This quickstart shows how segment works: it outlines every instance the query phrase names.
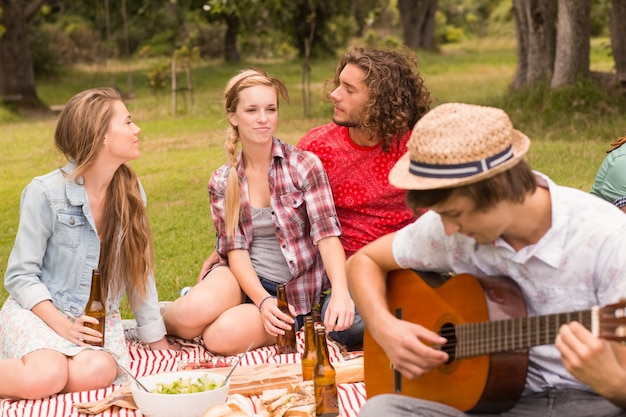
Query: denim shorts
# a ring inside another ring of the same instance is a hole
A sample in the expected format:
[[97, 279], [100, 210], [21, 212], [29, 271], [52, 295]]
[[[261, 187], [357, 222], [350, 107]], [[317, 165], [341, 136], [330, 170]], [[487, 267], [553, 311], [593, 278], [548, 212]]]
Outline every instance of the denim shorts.
[[[277, 291], [277, 286], [279, 283], [274, 282], [270, 280], [259, 276], [259, 279], [264, 288], [271, 296], [276, 297]], [[296, 322], [296, 331], [302, 327], [304, 322], [304, 317], [311, 314], [309, 313], [302, 315], [300, 315], [295, 318]], [[253, 301], [246, 295], [245, 303], [253, 303]]]

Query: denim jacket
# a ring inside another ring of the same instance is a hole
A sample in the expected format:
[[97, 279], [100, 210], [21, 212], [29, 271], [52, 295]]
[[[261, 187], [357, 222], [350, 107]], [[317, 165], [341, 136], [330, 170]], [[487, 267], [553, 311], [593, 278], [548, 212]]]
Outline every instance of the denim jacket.
[[[5, 287], [12, 297], [18, 301], [23, 308], [30, 309], [44, 300], [50, 300], [58, 309], [75, 317], [82, 315], [90, 294], [92, 270], [98, 267], [100, 252], [100, 243], [84, 186], [66, 178], [63, 172], [68, 174], [74, 171], [76, 165], [70, 161], [64, 168], [33, 179], [23, 191], [20, 204], [20, 220], [14, 246], [9, 258], [4, 280]], [[144, 342], [154, 342], [165, 336], [165, 327], [159, 311], [158, 298], [154, 278], [151, 273], [146, 297], [133, 311], [138, 324], [139, 335]], [[108, 294], [107, 312], [118, 311], [125, 289], [121, 289], [118, 293]], [[145, 194], [140, 184], [141, 191], [145, 201]]]

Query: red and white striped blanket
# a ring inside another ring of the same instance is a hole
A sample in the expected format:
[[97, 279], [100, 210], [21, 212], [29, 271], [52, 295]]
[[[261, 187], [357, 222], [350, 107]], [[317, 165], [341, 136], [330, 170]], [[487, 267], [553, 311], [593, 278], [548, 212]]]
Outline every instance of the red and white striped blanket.
[[[129, 343], [129, 350], [131, 357], [131, 372], [137, 376], [142, 376], [178, 370], [181, 363], [186, 362], [209, 361], [213, 362], [222, 361], [233, 365], [237, 357], [218, 357], [208, 352], [201, 344], [179, 340], [183, 346], [182, 351], [153, 351], [146, 349], [139, 344]], [[80, 417], [88, 415], [77, 412], [74, 403], [89, 402], [102, 399], [113, 392], [119, 386], [111, 386], [104, 389], [57, 395], [41, 400], [24, 400], [18, 401], [5, 399], [0, 401], [0, 417]], [[365, 387], [363, 382], [347, 384], [339, 384], [338, 389], [342, 417], [357, 417], [359, 409], [366, 399]], [[242, 359], [240, 366], [268, 363], [296, 363], [300, 361], [298, 354], [279, 355], [275, 346], [269, 346], [250, 351]], [[143, 417], [142, 412], [135, 410], [115, 407], [97, 415], [104, 417]], [[347, 359], [335, 344], [329, 342], [329, 353], [331, 362], [339, 362]], [[298, 334], [298, 341], [300, 352], [303, 348], [303, 334], [301, 330]]]

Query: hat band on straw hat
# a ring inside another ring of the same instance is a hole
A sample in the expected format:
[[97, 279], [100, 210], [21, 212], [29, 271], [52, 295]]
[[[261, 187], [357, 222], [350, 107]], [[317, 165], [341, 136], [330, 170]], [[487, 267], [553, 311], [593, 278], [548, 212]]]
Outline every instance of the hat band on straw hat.
[[495, 155], [477, 161], [457, 164], [432, 164], [424, 163], [413, 160], [410, 161], [409, 172], [414, 175], [423, 177], [434, 178], [463, 178], [472, 176], [489, 170], [513, 158], [514, 154], [512, 146], [510, 144], [505, 150]]

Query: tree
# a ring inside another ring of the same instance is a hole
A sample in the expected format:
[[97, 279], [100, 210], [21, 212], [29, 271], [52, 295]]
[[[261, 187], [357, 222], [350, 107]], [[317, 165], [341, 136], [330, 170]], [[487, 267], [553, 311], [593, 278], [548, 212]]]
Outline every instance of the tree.
[[579, 77], [588, 77], [590, 70], [590, 20], [591, 4], [589, 0], [558, 0], [558, 7], [557, 46], [555, 58], [554, 73], [551, 82], [551, 88], [556, 88], [566, 85], [574, 84]]
[[311, 107], [311, 67], [310, 63], [311, 51], [311, 47], [315, 38], [316, 26], [315, 8], [313, 5], [314, 0], [307, 0], [307, 1], [311, 14], [307, 16], [306, 23], [309, 29], [309, 35], [304, 40], [304, 50], [301, 89], [302, 87], [303, 104], [304, 116], [309, 118]]
[[626, 38], [626, 25], [622, 22], [626, 22], [626, 3], [622, 0], [612, 0], [611, 3], [610, 20], [609, 24], [611, 41], [611, 47], [615, 62], [615, 67], [619, 83], [626, 84], [626, 42], [624, 41]]
[[224, 38], [224, 59], [229, 62], [238, 62], [241, 58], [238, 39], [242, 35], [249, 35], [259, 37], [263, 36], [273, 24], [280, 26], [281, 22], [277, 18], [287, 7], [287, 0], [269, 0], [261, 2], [254, 0], [209, 0], [207, 9], [210, 16], [210, 21], [223, 21], [226, 25], [226, 32]]
[[[6, 29], [1, 25], [0, 26], [0, 36], [1, 38], [4, 33]], [[0, 19], [2, 16], [2, 9], [0, 6]]]
[[538, 83], [548, 81], [551, 89], [574, 84], [581, 78], [591, 78], [590, 67], [591, 0], [530, 0], [513, 0], [513, 11], [515, 19], [518, 44], [518, 67], [512, 86], [514, 88], [530, 87]]
[[224, 39], [224, 57], [227, 62], [238, 62], [241, 58], [238, 47], [238, 42], [237, 42], [240, 26], [240, 21], [239, 16], [235, 13], [227, 13], [224, 19], [227, 27]]
[[434, 49], [436, 48], [434, 32], [435, 30], [435, 17], [438, 6], [438, 0], [398, 0], [398, 9], [400, 16], [403, 33], [403, 40], [405, 45], [412, 48]]
[[44, 4], [45, 0], [0, 0], [0, 7], [2, 11], [0, 18], [0, 25], [5, 28], [5, 32], [0, 38], [0, 96], [5, 101], [15, 103], [18, 108], [27, 109], [41, 109], [46, 107], [39, 98], [36, 91], [33, 64], [28, 36], [28, 24]]
[[556, 42], [556, 0], [513, 0], [513, 13], [516, 23], [517, 49], [517, 70], [512, 85], [516, 89], [527, 87], [539, 82], [551, 80], [553, 71]]

